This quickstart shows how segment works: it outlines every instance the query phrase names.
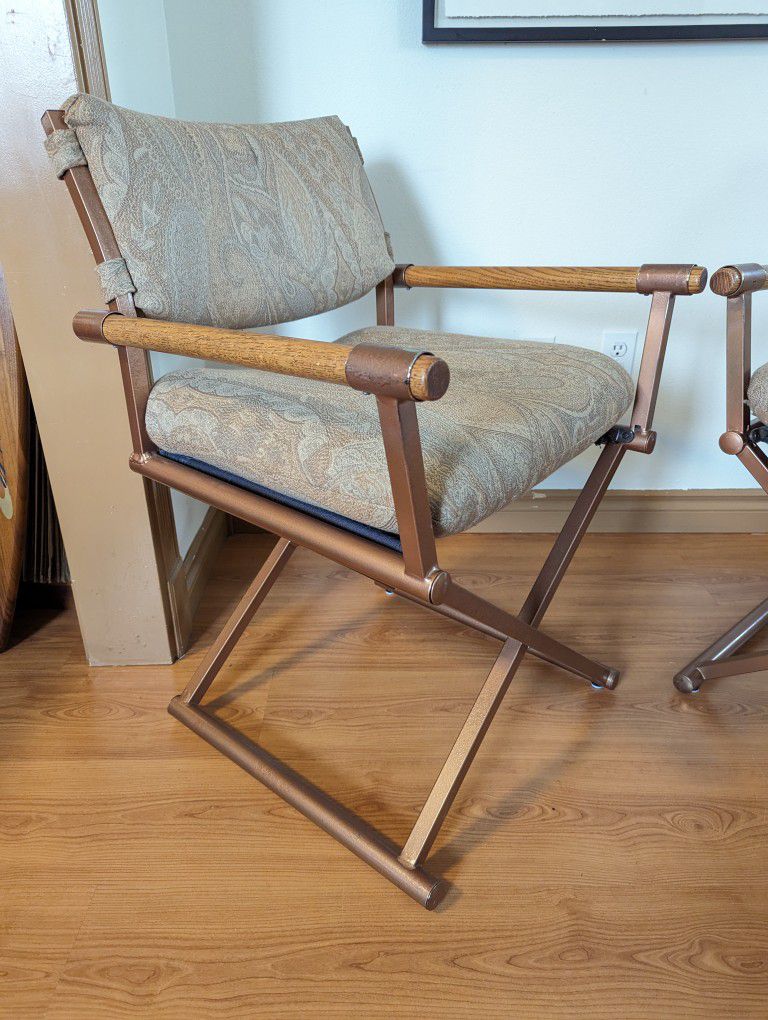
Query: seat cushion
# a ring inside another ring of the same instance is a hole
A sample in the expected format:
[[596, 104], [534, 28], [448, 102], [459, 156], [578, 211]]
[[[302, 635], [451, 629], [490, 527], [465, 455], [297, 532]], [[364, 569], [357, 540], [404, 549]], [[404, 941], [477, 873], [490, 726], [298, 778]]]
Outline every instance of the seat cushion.
[[768, 423], [768, 363], [753, 371], [748, 390], [748, 401], [754, 415], [763, 423]]
[[[433, 353], [445, 358], [451, 370], [451, 385], [442, 400], [419, 405], [418, 413], [430, 501], [436, 535], [454, 534], [475, 525], [534, 486], [586, 448], [620, 419], [632, 400], [634, 385], [629, 375], [612, 360], [595, 351], [560, 344], [493, 339], [384, 326], [355, 331], [340, 339], [345, 344], [371, 343]], [[383, 531], [397, 532], [396, 522], [375, 398], [348, 388], [233, 367], [186, 368], [163, 377], [151, 391], [146, 418], [148, 433], [162, 451], [187, 456]]]

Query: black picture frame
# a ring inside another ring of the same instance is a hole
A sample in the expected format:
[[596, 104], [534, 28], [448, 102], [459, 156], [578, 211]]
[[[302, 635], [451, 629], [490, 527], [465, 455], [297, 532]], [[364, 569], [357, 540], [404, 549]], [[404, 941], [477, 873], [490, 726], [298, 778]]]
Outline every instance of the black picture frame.
[[422, 42], [428, 44], [469, 43], [553, 42], [654, 41], [756, 39], [768, 38], [768, 23], [738, 23], [696, 25], [690, 24], [655, 26], [534, 27], [522, 28], [500, 27], [482, 27], [452, 28], [435, 26], [436, 0], [423, 0], [423, 25]]

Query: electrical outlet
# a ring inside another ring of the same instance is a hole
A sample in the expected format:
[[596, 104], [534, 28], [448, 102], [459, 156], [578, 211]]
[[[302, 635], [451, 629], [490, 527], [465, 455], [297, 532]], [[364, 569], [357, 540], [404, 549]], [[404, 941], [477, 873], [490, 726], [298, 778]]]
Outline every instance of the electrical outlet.
[[637, 331], [604, 331], [602, 341], [602, 352], [623, 366], [626, 371], [631, 373], [633, 365], [637, 340]]

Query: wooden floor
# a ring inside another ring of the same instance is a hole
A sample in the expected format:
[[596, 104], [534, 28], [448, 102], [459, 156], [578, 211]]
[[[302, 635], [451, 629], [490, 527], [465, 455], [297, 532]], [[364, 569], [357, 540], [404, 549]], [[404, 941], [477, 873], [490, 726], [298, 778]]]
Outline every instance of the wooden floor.
[[[437, 912], [426, 913], [166, 714], [166, 702], [184, 683], [266, 548], [262, 536], [230, 538], [204, 608], [193, 653], [171, 668], [90, 669], [85, 665], [73, 613], [21, 621], [23, 632], [38, 628], [0, 658], [0, 1015], [10, 1018], [275, 1017], [591, 1019], [765, 1018], [768, 1013], [768, 685], [765, 675], [714, 682], [697, 696], [681, 696], [670, 686], [673, 670], [768, 592], [768, 536], [589, 536], [547, 618], [547, 630], [625, 671], [616, 692], [599, 691], [537, 661], [527, 660], [510, 691], [431, 857], [431, 869], [447, 875], [454, 888]], [[384, 593], [310, 553], [296, 554], [211, 695], [218, 712], [395, 838], [403, 839], [496, 652], [497, 645]], [[549, 545], [548, 537], [470, 535], [445, 542], [444, 563], [465, 583], [514, 609]]]

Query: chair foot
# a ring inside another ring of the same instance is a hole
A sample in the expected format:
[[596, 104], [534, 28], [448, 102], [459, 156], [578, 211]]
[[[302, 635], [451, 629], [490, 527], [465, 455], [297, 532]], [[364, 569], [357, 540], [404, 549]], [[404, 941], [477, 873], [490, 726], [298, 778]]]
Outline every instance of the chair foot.
[[768, 598], [747, 614], [694, 659], [683, 667], [673, 678], [673, 684], [678, 691], [690, 694], [698, 691], [705, 680], [727, 677], [768, 669], [768, 654], [746, 655], [738, 654], [741, 648], [768, 625]]
[[691, 694], [699, 692], [701, 681], [701, 676], [697, 675], [698, 671], [695, 671], [694, 675], [690, 676], [684, 673], [679, 673], [674, 677], [673, 682], [676, 689], [682, 693]]
[[603, 682], [592, 682], [591, 686], [596, 689], [608, 689], [613, 690], [617, 685], [621, 675], [619, 670], [613, 669], [609, 669]]

